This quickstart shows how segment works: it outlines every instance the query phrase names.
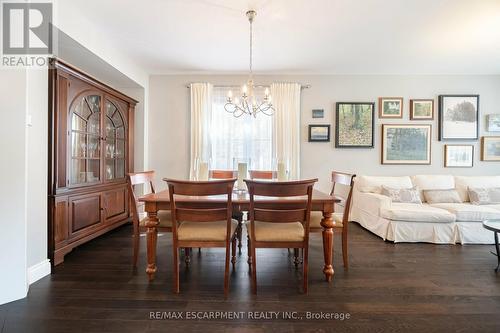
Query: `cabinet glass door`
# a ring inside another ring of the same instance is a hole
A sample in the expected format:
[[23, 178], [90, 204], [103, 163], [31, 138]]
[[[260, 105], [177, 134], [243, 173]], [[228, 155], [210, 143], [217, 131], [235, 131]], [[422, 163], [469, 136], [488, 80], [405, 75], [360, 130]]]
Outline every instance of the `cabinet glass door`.
[[70, 138], [70, 169], [69, 171], [70, 175], [69, 180], [71, 185], [101, 182], [100, 163], [101, 142], [100, 138], [101, 118], [101, 95], [89, 94], [77, 99], [73, 104], [70, 114], [71, 123]]
[[123, 115], [118, 108], [112, 101], [105, 99], [104, 107], [105, 111], [105, 166], [104, 171], [106, 180], [111, 180], [123, 178], [125, 177], [125, 159], [126, 155], [125, 151], [126, 147], [125, 128], [125, 123]]

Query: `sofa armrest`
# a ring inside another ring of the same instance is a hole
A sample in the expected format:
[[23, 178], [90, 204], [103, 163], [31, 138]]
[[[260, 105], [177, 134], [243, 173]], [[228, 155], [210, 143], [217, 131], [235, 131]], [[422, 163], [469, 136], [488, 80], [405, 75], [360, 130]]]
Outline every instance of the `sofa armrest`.
[[387, 196], [379, 194], [373, 193], [368, 193], [356, 191], [353, 196], [353, 201], [352, 210], [353, 216], [357, 216], [356, 210], [363, 211], [373, 216], [380, 216], [380, 209], [390, 209], [392, 205], [392, 200]]

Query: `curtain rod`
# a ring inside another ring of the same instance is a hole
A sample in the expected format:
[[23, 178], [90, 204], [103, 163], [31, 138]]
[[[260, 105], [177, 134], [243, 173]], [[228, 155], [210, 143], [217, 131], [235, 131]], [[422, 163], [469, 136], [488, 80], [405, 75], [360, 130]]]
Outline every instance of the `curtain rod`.
[[[215, 88], [239, 88], [242, 86], [238, 85], [214, 85]], [[254, 85], [254, 87], [259, 88], [266, 88], [270, 86], [271, 85]], [[301, 85], [301, 89], [307, 89], [311, 88], [311, 85], [309, 84], [305, 85]], [[190, 88], [190, 84], [186, 85], [186, 88]]]

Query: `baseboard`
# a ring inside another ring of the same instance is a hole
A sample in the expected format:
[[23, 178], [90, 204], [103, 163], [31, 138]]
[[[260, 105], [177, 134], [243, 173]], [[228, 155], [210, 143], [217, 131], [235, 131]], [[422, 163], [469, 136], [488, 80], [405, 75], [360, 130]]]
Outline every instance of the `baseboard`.
[[45, 259], [45, 260], [32, 266], [28, 268], [28, 284], [30, 285], [33, 283], [50, 274], [51, 272], [50, 260], [49, 259]]

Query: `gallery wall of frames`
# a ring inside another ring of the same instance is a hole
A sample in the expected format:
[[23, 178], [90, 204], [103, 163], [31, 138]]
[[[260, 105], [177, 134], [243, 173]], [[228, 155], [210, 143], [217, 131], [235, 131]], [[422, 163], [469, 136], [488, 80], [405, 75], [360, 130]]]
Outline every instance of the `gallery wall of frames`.
[[[443, 94], [436, 97], [423, 98], [393, 97], [379, 97], [377, 103], [372, 101], [362, 102], [336, 102], [334, 134], [331, 134], [330, 124], [310, 124], [308, 128], [309, 142], [329, 142], [333, 137], [335, 149], [380, 149], [380, 164], [385, 165], [432, 165], [432, 138], [436, 130], [440, 141], [444, 142], [443, 151], [444, 168], [470, 168], [474, 166], [475, 147], [474, 142], [481, 141], [479, 156], [481, 161], [500, 161], [500, 114], [483, 114], [480, 105], [480, 96], [476, 94]], [[375, 132], [376, 116], [381, 123], [381, 136], [380, 147], [375, 147]], [[312, 109], [312, 116], [315, 120], [324, 118], [324, 109]], [[487, 134], [480, 137], [480, 127], [484, 121]], [[409, 121], [402, 121], [407, 111]], [[394, 120], [387, 123], [383, 120]]]

